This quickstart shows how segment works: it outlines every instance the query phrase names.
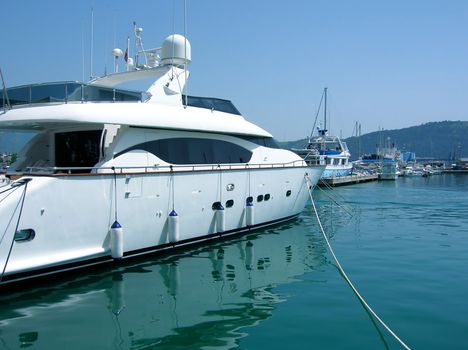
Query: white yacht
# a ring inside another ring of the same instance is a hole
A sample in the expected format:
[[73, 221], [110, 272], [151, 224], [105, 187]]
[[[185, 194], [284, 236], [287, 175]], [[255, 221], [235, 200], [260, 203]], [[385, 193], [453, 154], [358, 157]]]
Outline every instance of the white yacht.
[[[346, 142], [342, 141], [339, 137], [328, 135], [327, 124], [327, 88], [325, 88], [322, 97], [317, 114], [317, 116], [324, 97], [324, 125], [322, 129], [317, 128], [317, 136], [310, 136], [306, 146], [301, 149], [294, 149], [292, 150], [305, 159], [308, 164], [325, 166], [325, 169], [322, 175], [322, 178], [328, 178], [346, 176], [351, 175], [353, 166], [351, 162], [349, 162], [350, 154]], [[315, 126], [314, 124], [313, 130], [314, 132]]]
[[[30, 85], [4, 89], [0, 93], [0, 130], [25, 130], [37, 133], [24, 147], [6, 173], [10, 183], [0, 188], [0, 282], [6, 283], [167, 249], [199, 241], [217, 238], [296, 218], [303, 209], [309, 197], [308, 188], [315, 186], [323, 171], [321, 166], [310, 166], [295, 153], [277, 148], [271, 134], [244, 119], [231, 102], [223, 99], [187, 96], [183, 90], [188, 77], [187, 65], [191, 62], [191, 47], [187, 39], [180, 35], [171, 35], [163, 41], [162, 48], [140, 51], [133, 61], [126, 55], [126, 70], [95, 79], [88, 83], [66, 82]], [[144, 93], [116, 88], [120, 83], [153, 77], [155, 82]], [[117, 62], [123, 51], [114, 49]]]

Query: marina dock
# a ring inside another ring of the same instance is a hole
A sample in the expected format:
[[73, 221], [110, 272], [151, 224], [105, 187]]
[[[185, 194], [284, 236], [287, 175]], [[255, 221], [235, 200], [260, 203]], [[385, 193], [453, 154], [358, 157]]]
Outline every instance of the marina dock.
[[319, 186], [333, 186], [331, 187], [340, 186], [354, 184], [365, 182], [375, 181], [379, 179], [377, 174], [353, 174], [353, 175], [338, 177], [321, 178], [318, 183]]

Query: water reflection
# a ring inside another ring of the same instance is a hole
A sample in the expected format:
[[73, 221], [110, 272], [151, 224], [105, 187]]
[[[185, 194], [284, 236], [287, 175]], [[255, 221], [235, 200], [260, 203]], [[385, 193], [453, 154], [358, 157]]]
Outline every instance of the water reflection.
[[242, 328], [255, 325], [271, 316], [279, 302], [287, 298], [277, 293], [274, 287], [280, 284], [291, 283], [299, 276], [320, 266], [326, 261], [325, 250], [314, 221], [307, 216], [293, 222], [238, 238], [186, 250], [174, 255], [124, 263], [112, 269], [106, 267], [92, 273], [87, 271], [61, 282], [51, 282], [0, 296], [0, 343], [4, 348], [32, 347], [52, 349], [63, 348], [72, 342], [76, 348], [114, 348], [118, 349], [147, 348], [158, 345], [158, 349], [180, 347], [198, 348], [211, 347], [235, 348], [237, 340], [243, 337]]

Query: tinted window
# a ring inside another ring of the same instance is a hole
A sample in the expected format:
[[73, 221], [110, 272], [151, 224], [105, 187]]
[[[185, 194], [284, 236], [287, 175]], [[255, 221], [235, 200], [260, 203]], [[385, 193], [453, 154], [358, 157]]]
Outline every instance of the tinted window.
[[200, 97], [192, 96], [187, 96], [187, 105], [195, 107], [202, 108], [224, 112], [239, 115], [241, 115], [237, 108], [233, 105], [231, 101], [215, 98]]
[[99, 160], [101, 130], [93, 130], [91, 131], [82, 131], [59, 133], [55, 134], [55, 162], [57, 167], [93, 167]]
[[20, 242], [31, 241], [35, 236], [35, 231], [32, 229], [24, 229], [16, 231], [14, 238], [14, 239], [16, 242]]
[[252, 152], [242, 147], [232, 143], [224, 141], [211, 139], [191, 138], [172, 138], [167, 139], [152, 141], [133, 146], [122, 152], [118, 153], [115, 157], [132, 150], [143, 150], [151, 153], [163, 160], [172, 164], [212, 164], [235, 163], [247, 163], [251, 158]]
[[262, 146], [271, 148], [275, 148], [279, 149], [280, 148], [276, 141], [272, 138], [268, 137], [264, 137], [246, 136], [242, 136], [241, 138], [259, 145]]
[[[143, 97], [142, 93], [133, 91], [109, 88], [104, 87], [73, 82], [59, 82], [55, 83], [38, 84], [9, 88], [7, 91], [8, 98], [11, 105], [27, 104], [32, 103], [47, 103], [54, 102], [77, 101], [141, 101]], [[3, 90], [0, 90], [0, 107], [3, 107]]]
[[223, 210], [224, 208], [221, 203], [222, 202], [214, 202], [212, 205], [212, 210]]

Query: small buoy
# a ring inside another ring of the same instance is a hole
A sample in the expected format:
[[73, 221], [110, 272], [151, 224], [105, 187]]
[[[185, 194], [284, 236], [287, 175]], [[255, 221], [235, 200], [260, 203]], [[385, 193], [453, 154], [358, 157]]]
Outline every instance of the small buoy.
[[123, 229], [120, 224], [116, 221], [112, 224], [111, 229], [111, 235], [110, 239], [111, 243], [111, 255], [113, 259], [121, 259], [123, 256]]
[[216, 224], [217, 232], [220, 233], [225, 231], [225, 212], [224, 208], [220, 203], [216, 209]]
[[176, 243], [179, 239], [179, 221], [178, 214], [174, 211], [176, 210], [172, 210], [169, 215], [168, 218], [168, 232], [169, 242], [172, 243]]
[[249, 226], [253, 226], [254, 224], [254, 206], [252, 201], [246, 201], [246, 205], [245, 209], [246, 213], [246, 225]]

